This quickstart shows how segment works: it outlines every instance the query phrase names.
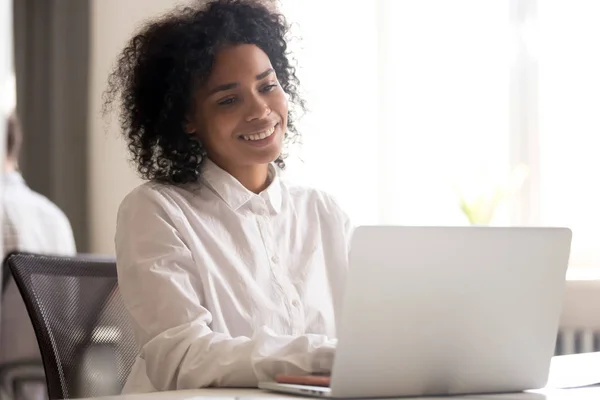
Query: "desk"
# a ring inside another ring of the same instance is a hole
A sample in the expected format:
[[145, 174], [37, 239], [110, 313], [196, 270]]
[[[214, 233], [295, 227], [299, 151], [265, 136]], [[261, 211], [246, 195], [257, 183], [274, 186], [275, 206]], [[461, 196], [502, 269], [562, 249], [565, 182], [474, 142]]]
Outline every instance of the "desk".
[[[204, 400], [220, 398], [228, 398], [232, 400], [253, 399], [293, 399], [298, 400], [303, 398], [295, 396], [268, 392], [255, 389], [200, 389], [192, 390], [178, 391], [108, 397], [101, 398], [101, 400]], [[569, 400], [596, 400], [600, 399], [600, 387], [594, 387], [592, 388], [566, 389], [546, 389], [532, 392], [491, 395], [472, 395], [466, 396], [432, 397], [402, 398], [402, 400], [442, 400], [446, 398], [450, 400]], [[310, 400], [312, 398], [304, 398]]]
[[[453, 400], [577, 400], [600, 400], [600, 386], [569, 389], [558, 389], [558, 387], [566, 387], [596, 383], [600, 381], [600, 353], [590, 353], [573, 355], [554, 357], [551, 364], [548, 385], [545, 389], [521, 393], [496, 394], [492, 395], [477, 395], [438, 397], [427, 397], [411, 398], [417, 400], [440, 400], [446, 398]], [[228, 398], [232, 400], [253, 399], [263, 398], [268, 399], [311, 399], [296, 396], [281, 394], [254, 389], [198, 389], [191, 390], [120, 396], [105, 397], [101, 400], [194, 400], [222, 398]], [[410, 400], [410, 398], [402, 398], [402, 400]]]

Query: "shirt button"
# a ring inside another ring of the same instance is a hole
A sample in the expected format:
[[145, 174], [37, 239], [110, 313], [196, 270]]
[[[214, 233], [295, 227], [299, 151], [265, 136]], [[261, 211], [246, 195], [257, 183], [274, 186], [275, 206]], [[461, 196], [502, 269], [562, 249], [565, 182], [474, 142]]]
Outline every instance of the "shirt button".
[[296, 299], [295, 298], [292, 302], [292, 304], [295, 308], [299, 308], [300, 306], [300, 302]]
[[272, 262], [274, 263], [278, 263], [279, 261], [279, 257], [277, 255], [273, 255], [271, 258]]

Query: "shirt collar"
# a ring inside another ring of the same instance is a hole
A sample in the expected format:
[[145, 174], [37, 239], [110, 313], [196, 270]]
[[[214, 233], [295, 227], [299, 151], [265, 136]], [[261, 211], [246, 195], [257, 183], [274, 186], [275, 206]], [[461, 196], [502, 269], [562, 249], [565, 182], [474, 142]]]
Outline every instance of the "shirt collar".
[[273, 164], [269, 164], [269, 177], [271, 182], [267, 188], [258, 195], [245, 188], [240, 182], [227, 172], [218, 166], [211, 160], [207, 158], [204, 162], [202, 168], [202, 181], [208, 186], [233, 210], [237, 210], [253, 198], [260, 195], [272, 208], [275, 213], [279, 213], [282, 201], [281, 190], [281, 184], [277, 170]]

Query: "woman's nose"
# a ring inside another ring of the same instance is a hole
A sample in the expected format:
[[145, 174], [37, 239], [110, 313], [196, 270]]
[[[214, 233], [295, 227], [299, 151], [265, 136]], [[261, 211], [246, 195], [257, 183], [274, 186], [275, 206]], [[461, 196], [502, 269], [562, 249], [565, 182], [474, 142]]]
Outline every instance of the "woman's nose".
[[271, 110], [267, 103], [263, 99], [257, 98], [259, 99], [253, 99], [248, 112], [246, 120], [249, 122], [255, 120], [259, 120], [264, 118], [268, 116], [271, 112]]

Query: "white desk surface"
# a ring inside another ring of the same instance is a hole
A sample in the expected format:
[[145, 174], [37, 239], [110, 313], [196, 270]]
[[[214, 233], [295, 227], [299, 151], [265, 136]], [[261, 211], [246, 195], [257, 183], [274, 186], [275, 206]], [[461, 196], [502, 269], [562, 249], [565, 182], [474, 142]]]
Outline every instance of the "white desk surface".
[[[566, 389], [556, 389], [560, 387], [566, 387], [590, 384], [600, 382], [600, 352], [576, 355], [553, 357], [548, 386], [544, 389], [530, 392], [488, 395], [451, 396], [446, 398], [456, 400], [466, 399], [475, 400], [479, 399], [500, 400], [600, 400], [600, 386]], [[227, 398], [239, 400], [244, 399], [272, 399], [276, 398], [285, 399], [302, 399], [303, 397], [282, 394], [264, 391], [257, 389], [197, 389], [193, 390], [162, 392], [145, 394], [114, 396], [100, 398], [104, 400], [206, 400], [214, 398]], [[445, 397], [421, 397], [413, 399], [424, 400], [428, 399], [437, 400], [443, 399]], [[410, 398], [401, 398], [406, 400]]]
[[[193, 390], [162, 392], [147, 394], [127, 395], [107, 397], [100, 398], [104, 400], [205, 400], [220, 398], [228, 398], [233, 400], [250, 399], [302, 399], [303, 397], [268, 392], [257, 389], [199, 389]], [[565, 389], [544, 389], [540, 391], [491, 395], [472, 395], [466, 396], [432, 397], [402, 398], [402, 400], [440, 400], [446, 398], [454, 400], [526, 400], [596, 400], [600, 399], [600, 387], [591, 387], [589, 388]], [[311, 400], [308, 396], [304, 399]]]

